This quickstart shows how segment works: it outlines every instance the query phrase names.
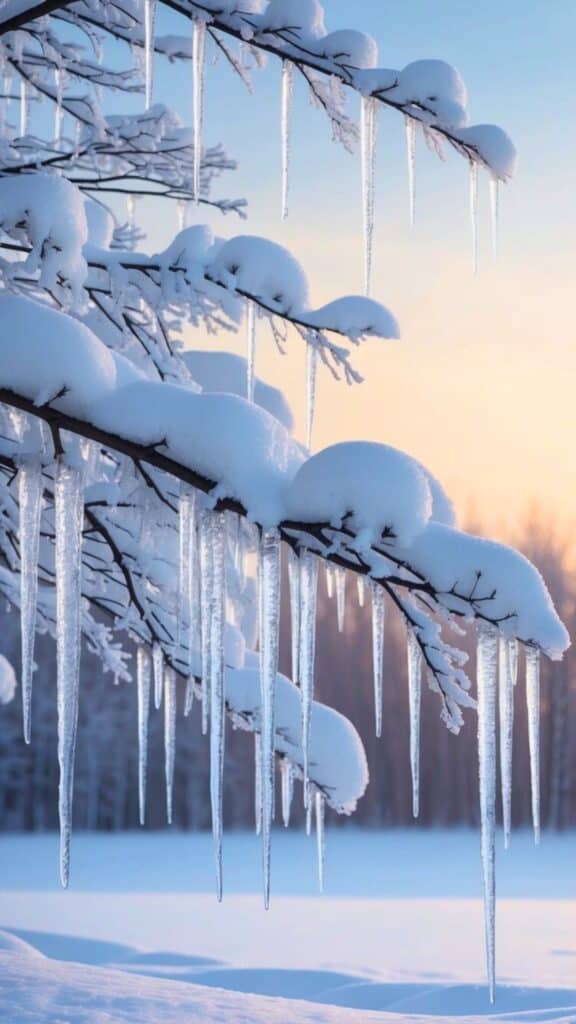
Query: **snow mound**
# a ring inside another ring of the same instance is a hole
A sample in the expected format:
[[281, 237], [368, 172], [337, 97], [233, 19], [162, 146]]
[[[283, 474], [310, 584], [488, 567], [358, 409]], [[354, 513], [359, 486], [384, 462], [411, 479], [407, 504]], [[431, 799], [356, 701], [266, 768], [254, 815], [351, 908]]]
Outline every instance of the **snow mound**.
[[401, 94], [404, 102], [432, 103], [438, 100], [450, 100], [465, 109], [467, 103], [467, 92], [465, 84], [459, 72], [452, 65], [440, 60], [419, 60], [409, 64], [399, 72], [397, 92]]
[[58, 408], [70, 414], [82, 416], [90, 403], [115, 388], [116, 374], [114, 358], [104, 344], [83, 323], [32, 300], [3, 292], [0, 296], [0, 318], [2, 325], [0, 336], [0, 386], [32, 400], [38, 407], [60, 396], [57, 401]]
[[[340, 813], [352, 814], [368, 783], [368, 771], [365, 753], [360, 737], [351, 722], [335, 710], [313, 701], [311, 720], [310, 747], [310, 777], [312, 782], [322, 788], [330, 806]], [[301, 740], [302, 714], [300, 690], [285, 676], [277, 674], [275, 690], [275, 748], [278, 753], [286, 755], [290, 761], [302, 769], [304, 758]], [[226, 697], [228, 705], [240, 714], [259, 720], [261, 701], [258, 656], [248, 651], [246, 658], [246, 668], [226, 673]], [[334, 758], [334, 751], [338, 751], [338, 757]]]
[[464, 611], [464, 605], [459, 603], [460, 597], [467, 602], [473, 599], [479, 612], [493, 621], [498, 620], [501, 631], [525, 642], [538, 644], [551, 659], [560, 659], [570, 643], [567, 631], [557, 614], [546, 586], [539, 572], [525, 556], [511, 548], [500, 543], [475, 536], [431, 521], [403, 553], [408, 563], [425, 577], [440, 594], [440, 600], [450, 609]]
[[[193, 377], [205, 393], [226, 393], [244, 397], [246, 393], [247, 361], [243, 356], [226, 352], [194, 350], [187, 350], [182, 353], [182, 357]], [[292, 431], [294, 423], [293, 414], [285, 397], [280, 390], [256, 377], [254, 396], [256, 404], [274, 416], [288, 431]]]
[[400, 329], [394, 316], [381, 304], [365, 296], [346, 296], [335, 300], [307, 315], [307, 322], [326, 330], [333, 330], [345, 334], [354, 340], [365, 336], [372, 336], [390, 339], [400, 338]]
[[96, 248], [103, 249], [109, 249], [113, 238], [115, 225], [114, 219], [110, 211], [101, 203], [89, 197], [85, 197], [84, 201], [85, 213], [87, 225], [87, 242]]
[[477, 150], [481, 158], [490, 168], [496, 177], [505, 180], [511, 178], [515, 172], [517, 156], [515, 148], [510, 138], [505, 131], [496, 125], [480, 124], [461, 129], [457, 135], [458, 139]]
[[17, 685], [16, 675], [13, 667], [6, 657], [0, 653], [0, 704], [6, 704], [11, 702], [14, 696]]
[[289, 519], [305, 522], [328, 522], [338, 529], [346, 518], [348, 526], [357, 533], [357, 544], [362, 547], [378, 542], [384, 530], [403, 544], [409, 543], [424, 528], [432, 512], [432, 497], [427, 477], [415, 461], [400, 451], [388, 446], [371, 442], [358, 441], [337, 444], [324, 449], [307, 460], [298, 471], [288, 491], [286, 502]]
[[373, 68], [377, 65], [378, 57], [378, 49], [376, 41], [370, 36], [360, 31], [350, 29], [331, 32], [323, 38], [319, 47], [323, 55], [344, 66], [359, 69], [366, 69]]
[[215, 495], [235, 498], [243, 504], [249, 516], [266, 527], [277, 524], [284, 515], [284, 491], [304, 459], [301, 448], [276, 419], [262, 409], [234, 395], [222, 394], [197, 394], [182, 386], [143, 380], [118, 390], [91, 406], [90, 418], [98, 427], [143, 445], [160, 445], [169, 456], [219, 484]]
[[265, 32], [287, 30], [295, 31], [302, 37], [316, 39], [325, 35], [324, 12], [322, 5], [316, 0], [271, 0], [264, 12], [261, 23], [261, 30]]
[[87, 269], [82, 250], [88, 236], [88, 231], [83, 194], [63, 176], [36, 173], [32, 182], [28, 175], [12, 175], [0, 179], [0, 227], [11, 237], [22, 243], [31, 245], [31, 249], [25, 260], [18, 263], [17, 267], [33, 274], [40, 271], [40, 284], [52, 290], [58, 287], [59, 277], [68, 285], [75, 300], [79, 300]]
[[288, 314], [306, 308], [308, 297], [308, 286], [306, 277], [302, 269], [291, 253], [279, 245], [264, 238], [240, 235], [222, 245], [210, 267], [210, 275], [225, 288], [233, 288], [261, 299], [275, 311]]

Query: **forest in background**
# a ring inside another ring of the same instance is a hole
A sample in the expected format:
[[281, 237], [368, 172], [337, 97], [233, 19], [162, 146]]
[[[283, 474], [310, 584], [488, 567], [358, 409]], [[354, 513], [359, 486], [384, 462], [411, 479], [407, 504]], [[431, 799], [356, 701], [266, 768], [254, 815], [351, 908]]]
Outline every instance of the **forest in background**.
[[[358, 605], [355, 578], [347, 579], [345, 632], [338, 634], [335, 599], [328, 599], [323, 570], [320, 576], [316, 695], [351, 719], [363, 739], [370, 769], [370, 784], [352, 820], [356, 824], [371, 827], [412, 825], [408, 706], [404, 626], [391, 611], [386, 624], [382, 739], [374, 735], [370, 603], [368, 597], [363, 608]], [[103, 676], [99, 662], [84, 650], [80, 701], [74, 814], [75, 828], [114, 830], [138, 828], [136, 694], [135, 684], [113, 685], [111, 675]], [[0, 828], [6, 830], [40, 830], [57, 828], [56, 679], [54, 642], [48, 637], [38, 637], [33, 704], [33, 744], [27, 748], [22, 738], [20, 692], [11, 704], [0, 707]], [[439, 718], [437, 701], [423, 686], [420, 825], [475, 825], [479, 819], [475, 714], [469, 712], [460, 736], [450, 735]], [[542, 826], [560, 830], [576, 825], [576, 654], [571, 650], [560, 665], [543, 660], [541, 722], [542, 775]], [[202, 830], [210, 827], [208, 738], [201, 735], [199, 705], [195, 705], [189, 718], [178, 715], [173, 827]], [[511, 541], [536, 564], [545, 577], [555, 603], [572, 636], [576, 635], [576, 580], [571, 542], [554, 531], [542, 517], [533, 513]], [[233, 730], [227, 722], [224, 816], [227, 828], [252, 827], [254, 820], [254, 742], [253, 735]], [[526, 718], [522, 664], [515, 696], [513, 787], [513, 825], [529, 825], [531, 818]], [[147, 827], [165, 828], [163, 712], [151, 710]], [[0, 651], [19, 667], [19, 617], [5, 609], [0, 612]], [[284, 587], [280, 669], [288, 674], [290, 645], [288, 595]], [[301, 787], [296, 786], [293, 821], [302, 822]], [[328, 812], [328, 825], [345, 824], [346, 820]]]

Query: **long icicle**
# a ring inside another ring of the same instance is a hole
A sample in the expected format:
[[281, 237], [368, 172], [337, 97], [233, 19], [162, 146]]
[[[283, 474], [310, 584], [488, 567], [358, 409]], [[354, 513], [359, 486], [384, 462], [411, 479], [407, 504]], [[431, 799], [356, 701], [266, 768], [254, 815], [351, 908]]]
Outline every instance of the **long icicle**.
[[31, 737], [31, 710], [34, 664], [34, 654], [38, 585], [38, 562], [43, 490], [41, 462], [37, 461], [24, 463], [18, 473], [19, 507], [20, 572], [21, 667], [21, 677], [24, 739], [29, 745]]
[[162, 700], [164, 677], [164, 660], [163, 649], [159, 643], [155, 643], [153, 647], [152, 655], [153, 661], [154, 691], [154, 704], [157, 711], [161, 707]]
[[408, 175], [409, 207], [409, 223], [412, 228], [415, 223], [415, 172], [416, 150], [416, 121], [412, 118], [406, 115], [405, 120], [405, 124], [407, 155]]
[[499, 249], [499, 208], [500, 202], [499, 181], [497, 177], [491, 175], [489, 181], [490, 208], [491, 212], [491, 224], [492, 246], [493, 258], [497, 261]]
[[172, 825], [173, 799], [173, 788], [176, 742], [176, 676], [172, 666], [166, 665], [164, 672], [164, 745], [165, 767], [166, 805], [167, 820], [168, 824]]
[[526, 646], [525, 651], [526, 675], [526, 694], [528, 718], [528, 729], [530, 765], [531, 796], [533, 829], [535, 843], [539, 844], [540, 838], [540, 654], [538, 649], [532, 646]]
[[138, 781], [139, 803], [139, 819], [140, 825], [144, 825], [145, 821], [146, 790], [148, 754], [148, 738], [150, 703], [151, 677], [151, 662], [149, 650], [140, 644], [137, 650], [136, 660], [137, 664], [137, 701], [138, 723]]
[[294, 67], [291, 61], [284, 59], [282, 65], [281, 96], [281, 144], [282, 150], [281, 154], [282, 176], [281, 211], [281, 219], [286, 219], [288, 215], [289, 176], [290, 164], [292, 93], [293, 89], [293, 71]]
[[247, 399], [250, 403], [254, 403], [255, 369], [256, 343], [256, 308], [254, 302], [249, 299], [246, 302], [247, 365], [247, 378], [246, 389]]
[[413, 629], [409, 627], [407, 635], [408, 657], [409, 708], [410, 712], [410, 755], [413, 803], [413, 818], [419, 818], [420, 766], [420, 736], [422, 659], [420, 647]]
[[300, 558], [301, 566], [300, 595], [301, 599], [300, 622], [301, 631], [300, 654], [300, 684], [302, 692], [302, 734], [304, 803], [308, 805], [310, 735], [311, 717], [314, 688], [315, 645], [316, 629], [317, 576], [318, 570], [316, 557], [309, 550], [304, 550]]
[[364, 276], [365, 294], [369, 297], [371, 290], [375, 197], [375, 156], [378, 102], [374, 97], [361, 97], [361, 152], [362, 186], [363, 237], [364, 249]]
[[288, 548], [288, 569], [290, 604], [291, 630], [291, 661], [292, 681], [297, 684], [299, 680], [300, 642], [300, 562], [296, 553], [292, 548]]
[[336, 593], [337, 607], [337, 618], [338, 630], [341, 634], [344, 629], [346, 597], [346, 570], [338, 565], [335, 572]]
[[180, 486], [178, 523], [179, 531], [179, 585], [177, 599], [177, 638], [179, 643], [189, 645], [189, 636], [191, 612], [191, 529], [194, 497], [194, 493], [182, 482]]
[[153, 88], [153, 70], [154, 48], [154, 27], [156, 0], [144, 0], [144, 28], [145, 50], [145, 101], [146, 109], [149, 110], [152, 104]]
[[512, 671], [511, 639], [500, 635], [499, 646], [499, 709], [501, 790], [504, 842], [505, 849], [509, 846], [511, 830], [512, 765], [514, 706], [514, 689]]
[[498, 653], [498, 631], [492, 624], [480, 622], [477, 627], [477, 689], [478, 711], [478, 746], [481, 826], [481, 845], [483, 876], [486, 953], [490, 1000], [493, 1004], [495, 997], [495, 815], [496, 793], [496, 700]]
[[210, 513], [210, 542], [212, 550], [212, 611], [210, 627], [210, 781], [212, 824], [216, 873], [216, 888], [218, 901], [222, 901], [222, 848], [223, 826], [223, 783], [225, 728], [224, 654], [225, 607], [226, 593], [226, 513]]
[[74, 776], [74, 765], [78, 715], [81, 632], [81, 590], [82, 570], [81, 563], [83, 516], [83, 488], [81, 473], [60, 457], [57, 465], [55, 485], [56, 563], [56, 593], [58, 748], [59, 772], [60, 870], [61, 884], [67, 888], [69, 881], [70, 849]]
[[292, 764], [287, 757], [283, 757], [280, 762], [281, 780], [281, 793], [282, 819], [284, 827], [288, 828], [290, 821], [291, 808], [293, 796], [294, 772]]
[[316, 386], [317, 372], [318, 354], [316, 346], [309, 341], [307, 345], [307, 374], [306, 413], [306, 444], [309, 450], [312, 446], [312, 436], [315, 412], [316, 396]]
[[469, 192], [470, 212], [473, 271], [475, 275], [478, 270], [478, 165], [476, 161], [470, 161], [469, 170]]
[[213, 549], [211, 537], [211, 513], [204, 511], [200, 518], [200, 561], [201, 569], [200, 578], [201, 600], [201, 700], [202, 734], [206, 736], [208, 729], [211, 676], [211, 629], [213, 590]]
[[382, 734], [382, 684], [385, 617], [385, 597], [383, 588], [371, 580], [372, 617], [373, 680], [375, 715], [375, 733], [379, 739]]
[[358, 603], [360, 607], [364, 607], [365, 599], [365, 579], [363, 575], [358, 575], [357, 580], [357, 591]]
[[325, 812], [325, 800], [324, 796], [320, 790], [316, 790], [315, 795], [315, 810], [317, 851], [318, 873], [319, 889], [320, 893], [324, 892], [325, 847], [325, 830], [324, 826]]
[[200, 201], [203, 113], [205, 74], [205, 57], [206, 25], [204, 21], [195, 18], [193, 22], [192, 57], [193, 103], [193, 162], [192, 175], [193, 179], [192, 198], [197, 205]]
[[271, 833], [274, 808], [274, 792], [275, 776], [274, 747], [275, 729], [274, 722], [276, 679], [278, 668], [279, 621], [280, 607], [280, 537], [276, 528], [263, 531], [260, 546], [261, 602], [260, 680], [261, 688], [262, 781], [262, 803], [263, 811], [262, 824], [263, 846], [264, 904], [268, 909], [270, 893]]

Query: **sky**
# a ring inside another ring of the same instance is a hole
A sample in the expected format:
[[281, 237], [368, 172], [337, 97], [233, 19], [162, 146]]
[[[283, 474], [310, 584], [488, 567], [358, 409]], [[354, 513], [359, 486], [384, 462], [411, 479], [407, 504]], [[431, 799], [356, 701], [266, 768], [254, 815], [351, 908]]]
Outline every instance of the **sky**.
[[[351, 388], [320, 371], [314, 449], [347, 439], [368, 439], [392, 444], [418, 457], [440, 478], [455, 501], [461, 520], [479, 517], [501, 535], [512, 529], [535, 506], [567, 530], [576, 522], [576, 347], [574, 310], [576, 213], [574, 198], [575, 135], [574, 128], [576, 5], [572, 0], [484, 0], [483, 4], [450, 0], [405, 0], [400, 4], [384, 4], [376, 0], [324, 0], [327, 28], [354, 27], [372, 34], [380, 46], [380, 65], [399, 68], [418, 58], [442, 58], [458, 67], [468, 87], [470, 121], [499, 123], [512, 137], [520, 154], [516, 178], [502, 190], [500, 255], [495, 263], [491, 250], [487, 175], [481, 174], [479, 274], [472, 273], [467, 162], [451, 151], [442, 162], [418, 139], [416, 225], [410, 229], [403, 119], [393, 111], [382, 111], [379, 122], [373, 296], [391, 309], [401, 324], [400, 342], [369, 341], [353, 356], [366, 382]], [[247, 197], [249, 220], [201, 214], [219, 234], [262, 234], [290, 248], [307, 272], [314, 306], [337, 296], [362, 292], [360, 160], [332, 140], [327, 118], [309, 104], [304, 81], [295, 80], [290, 217], [280, 221], [279, 65], [275, 60], [254, 74], [251, 95], [223, 61], [213, 64], [210, 51], [206, 85], [205, 143], [223, 142], [240, 167], [216, 184], [217, 195]], [[286, 357], [278, 354], [265, 324], [260, 325], [256, 373], [285, 390], [296, 414], [298, 436], [304, 436], [305, 367], [302, 341], [291, 334]], [[191, 101], [190, 67], [157, 62], [156, 98], [171, 104], [189, 121]], [[151, 250], [166, 244], [176, 227], [176, 215], [157, 202], [144, 218]], [[187, 34], [189, 24], [161, 9], [157, 31]], [[243, 336], [209, 342], [243, 352]], [[189, 332], [190, 345], [204, 348], [208, 343], [199, 333]], [[350, 96], [350, 111], [357, 113], [358, 98]]]

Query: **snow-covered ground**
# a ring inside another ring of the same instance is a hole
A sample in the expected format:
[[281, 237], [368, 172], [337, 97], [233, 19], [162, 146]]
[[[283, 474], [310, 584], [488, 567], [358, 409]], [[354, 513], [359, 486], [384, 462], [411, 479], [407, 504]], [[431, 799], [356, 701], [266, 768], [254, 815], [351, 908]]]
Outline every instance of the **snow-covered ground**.
[[225, 898], [219, 905], [213, 895], [211, 837], [180, 834], [79, 835], [74, 837], [71, 890], [58, 891], [58, 844], [55, 835], [0, 837], [0, 1021], [93, 1024], [118, 1021], [187, 1024], [347, 1022], [430, 1020], [508, 1015], [513, 1021], [574, 1021], [576, 1014], [576, 880], [573, 870], [576, 836], [546, 837], [538, 850], [527, 832], [514, 835], [511, 851], [499, 855], [498, 956], [499, 983], [496, 1006], [490, 1007], [484, 980], [483, 932], [477, 834], [465, 831], [368, 832], [352, 829], [327, 833], [326, 895], [315, 893], [314, 841], [297, 832], [275, 834], [273, 849], [273, 897], [270, 911], [262, 910], [259, 841], [253, 835], [229, 834], [225, 837]]

